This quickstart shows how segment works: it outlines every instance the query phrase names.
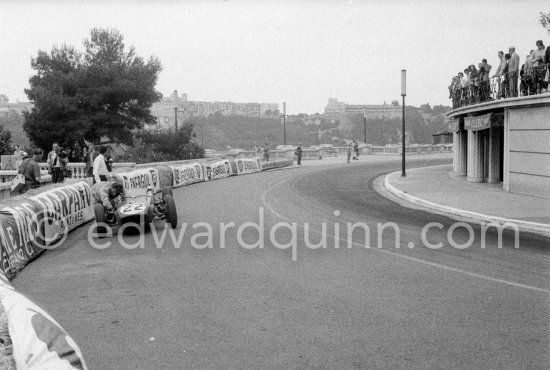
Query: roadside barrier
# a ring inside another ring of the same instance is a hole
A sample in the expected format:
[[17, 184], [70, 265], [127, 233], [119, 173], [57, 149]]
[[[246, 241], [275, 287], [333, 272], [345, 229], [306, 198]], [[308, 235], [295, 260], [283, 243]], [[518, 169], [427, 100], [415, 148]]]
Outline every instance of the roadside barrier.
[[172, 187], [178, 187], [192, 184], [194, 183], [206, 181], [204, 168], [202, 164], [197, 162], [197, 163], [184, 164], [178, 165], [171, 165], [170, 168], [172, 172]]
[[[160, 181], [158, 168], [144, 168], [143, 169], [139, 169], [128, 172], [118, 173], [114, 175], [114, 181], [115, 181], [123, 185], [126, 195], [131, 196], [139, 195], [143, 194], [143, 189], [147, 189], [150, 185], [155, 192], [160, 191], [162, 188]], [[171, 187], [171, 183], [166, 185]]]
[[272, 161], [266, 162], [262, 162], [261, 167], [262, 165], [262, 171], [277, 168], [285, 167], [293, 165], [293, 161], [290, 157], [285, 159], [280, 159]]
[[6, 207], [0, 210], [0, 269], [8, 278], [12, 277], [30, 261], [38, 256], [43, 250], [56, 244], [71, 231], [77, 227], [94, 219], [93, 204], [90, 185], [84, 181], [49, 190], [27, 199], [18, 205], [11, 207]]

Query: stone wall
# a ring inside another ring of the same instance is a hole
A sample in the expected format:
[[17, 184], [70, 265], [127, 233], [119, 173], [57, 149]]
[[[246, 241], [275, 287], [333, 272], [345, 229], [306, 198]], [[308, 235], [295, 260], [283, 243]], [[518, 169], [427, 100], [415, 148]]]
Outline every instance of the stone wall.
[[510, 192], [522, 193], [546, 198], [550, 198], [550, 105], [545, 106], [510, 108], [507, 116], [507, 123], [508, 151], [509, 155], [508, 162], [508, 176], [507, 187]]

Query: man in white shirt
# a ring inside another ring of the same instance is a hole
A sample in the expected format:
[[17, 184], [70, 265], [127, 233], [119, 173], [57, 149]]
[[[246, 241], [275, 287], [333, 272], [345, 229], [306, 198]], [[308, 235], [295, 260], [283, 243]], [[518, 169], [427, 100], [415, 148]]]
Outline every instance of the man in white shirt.
[[99, 155], [94, 159], [93, 164], [93, 175], [94, 179], [93, 182], [94, 184], [101, 181], [107, 181], [110, 176], [106, 165], [104, 156], [107, 151], [107, 147], [103, 146], [99, 150]]
[[494, 76], [492, 77], [497, 77], [496, 82], [498, 86], [497, 100], [498, 98], [499, 100], [502, 96], [502, 92], [503, 88], [502, 83], [502, 74], [506, 64], [506, 60], [505, 60], [503, 51], [499, 51], [498, 53], [498, 57], [500, 61], [497, 69]]

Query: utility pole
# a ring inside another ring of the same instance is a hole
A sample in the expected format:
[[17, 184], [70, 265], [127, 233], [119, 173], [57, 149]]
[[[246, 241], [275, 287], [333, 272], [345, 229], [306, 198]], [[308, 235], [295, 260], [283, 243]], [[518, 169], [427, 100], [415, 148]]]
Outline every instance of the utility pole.
[[364, 118], [364, 142], [366, 145], [367, 141], [367, 129], [366, 125], [367, 121], [366, 114], [366, 107], [363, 108]]
[[405, 107], [406, 85], [406, 70], [402, 69], [404, 70], [401, 70], [401, 93], [403, 102], [402, 111], [402, 177], [406, 177], [405, 156], [405, 136], [406, 138], [405, 129]]
[[178, 129], [177, 113], [178, 109], [177, 107], [174, 108], [175, 126], [175, 131], [179, 130]]
[[283, 144], [286, 145], [286, 102], [283, 102]]

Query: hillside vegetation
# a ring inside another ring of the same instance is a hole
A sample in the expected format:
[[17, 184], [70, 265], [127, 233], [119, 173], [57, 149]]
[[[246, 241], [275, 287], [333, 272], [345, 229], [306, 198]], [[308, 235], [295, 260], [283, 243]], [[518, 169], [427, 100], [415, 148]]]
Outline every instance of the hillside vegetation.
[[[273, 148], [283, 143], [283, 126], [282, 119], [236, 116], [223, 116], [220, 112], [206, 117], [192, 117], [185, 121], [194, 125], [195, 142], [209, 149], [227, 149], [227, 147], [249, 149], [256, 145], [262, 145], [267, 142]], [[329, 143], [336, 145], [345, 145], [345, 141], [354, 139], [362, 142], [364, 135], [364, 120], [361, 114], [346, 118], [344, 122], [322, 118], [319, 125], [306, 124], [307, 115], [302, 114], [295, 116], [288, 116], [286, 120], [286, 143], [292, 145], [302, 144], [308, 146]], [[406, 107], [406, 129], [411, 139], [411, 143], [428, 144], [432, 143], [432, 134], [447, 130], [447, 125], [444, 114], [451, 108], [442, 106], [437, 106], [432, 109], [429, 104], [419, 107]], [[374, 145], [397, 144], [402, 124], [400, 118], [395, 119], [367, 119], [367, 143]]]

